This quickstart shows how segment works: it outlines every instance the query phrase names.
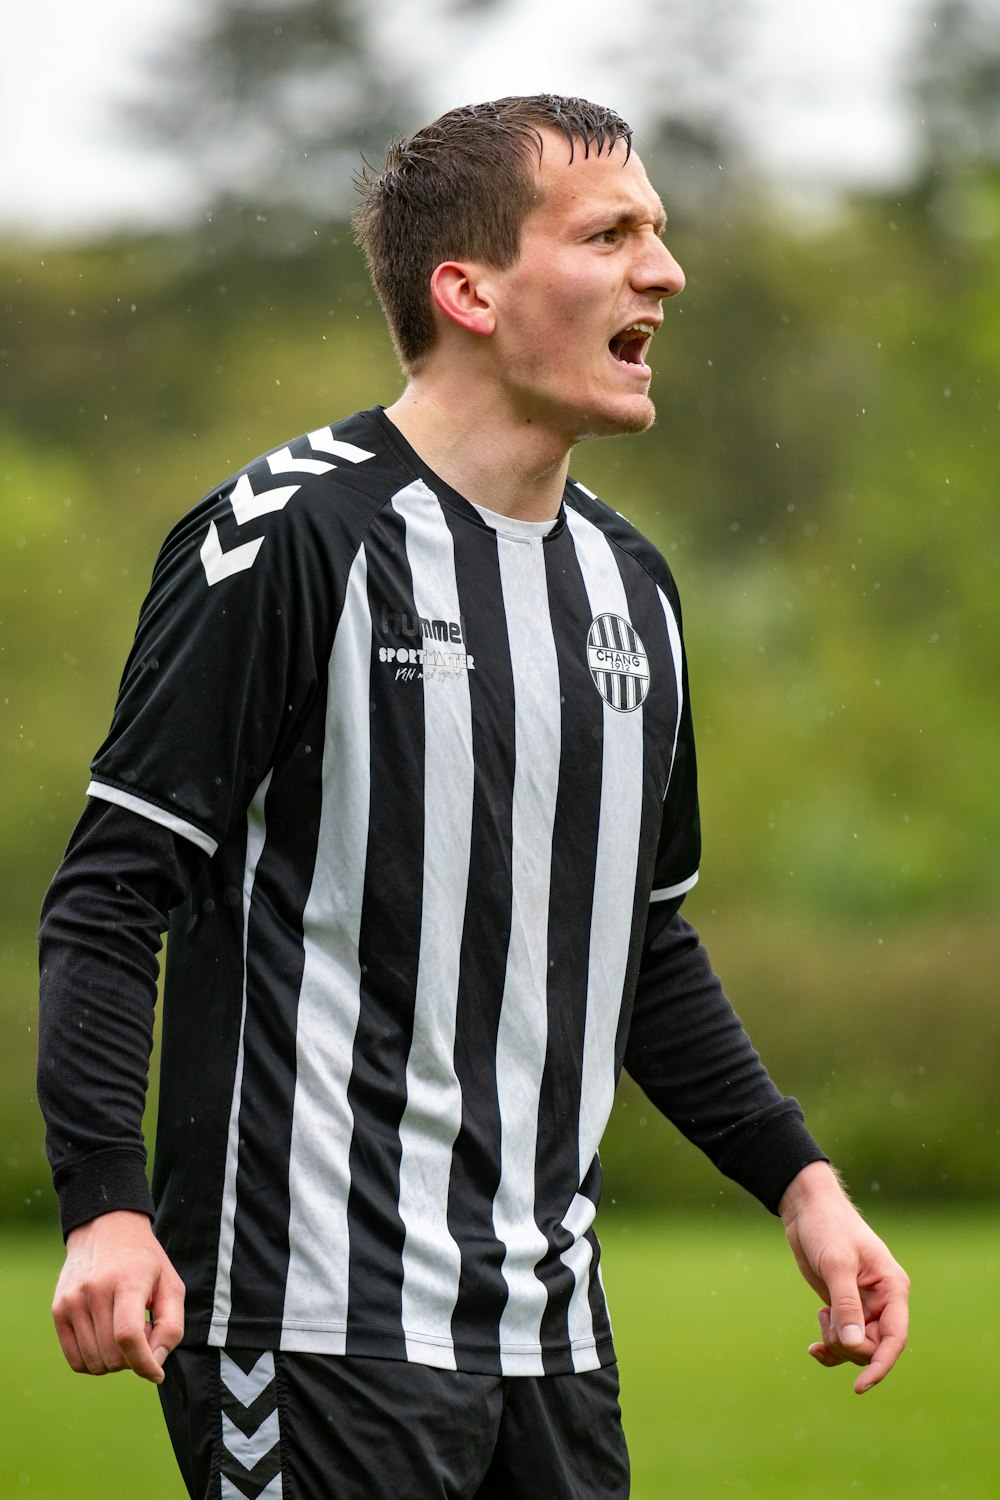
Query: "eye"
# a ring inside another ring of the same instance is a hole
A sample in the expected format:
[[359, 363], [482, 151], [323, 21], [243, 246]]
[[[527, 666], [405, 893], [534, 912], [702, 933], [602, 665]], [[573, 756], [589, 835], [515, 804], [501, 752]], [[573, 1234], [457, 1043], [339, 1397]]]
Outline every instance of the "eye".
[[599, 244], [612, 244], [618, 241], [621, 236], [620, 228], [612, 227], [601, 231], [591, 237], [591, 242]]

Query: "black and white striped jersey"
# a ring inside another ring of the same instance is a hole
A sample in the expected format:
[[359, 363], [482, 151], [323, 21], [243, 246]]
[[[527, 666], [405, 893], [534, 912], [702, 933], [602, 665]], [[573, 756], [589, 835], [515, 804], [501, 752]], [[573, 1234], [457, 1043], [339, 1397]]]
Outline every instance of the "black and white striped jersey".
[[379, 408], [272, 451], [202, 502], [170, 533], [157, 562], [108, 738], [95, 759], [90, 793], [174, 831], [210, 856], [187, 903], [173, 913], [169, 935], [155, 1188], [160, 1236], [188, 1287], [188, 1339], [216, 1344], [386, 1356], [473, 1371], [532, 1374], [590, 1369], [613, 1358], [593, 1225], [600, 1188], [599, 1147], [625, 1052], [649, 902], [674, 902], [696, 881], [699, 849], [695, 767], [676, 591], [665, 562], [629, 523], [572, 481], [550, 531], [490, 521], [426, 469]]

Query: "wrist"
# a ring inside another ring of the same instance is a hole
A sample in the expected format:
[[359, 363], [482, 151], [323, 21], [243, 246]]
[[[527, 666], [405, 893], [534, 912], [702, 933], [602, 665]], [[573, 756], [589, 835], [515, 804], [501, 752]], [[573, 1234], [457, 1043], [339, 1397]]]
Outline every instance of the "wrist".
[[840, 1199], [846, 1198], [840, 1179], [834, 1168], [827, 1161], [816, 1161], [808, 1164], [792, 1179], [779, 1201], [778, 1212], [786, 1225], [805, 1207], [812, 1203], [835, 1196]]
[[70, 1249], [83, 1244], [93, 1236], [108, 1233], [141, 1233], [152, 1228], [150, 1217], [145, 1212], [129, 1210], [112, 1210], [107, 1213], [96, 1216], [74, 1227], [66, 1237], [66, 1248]]

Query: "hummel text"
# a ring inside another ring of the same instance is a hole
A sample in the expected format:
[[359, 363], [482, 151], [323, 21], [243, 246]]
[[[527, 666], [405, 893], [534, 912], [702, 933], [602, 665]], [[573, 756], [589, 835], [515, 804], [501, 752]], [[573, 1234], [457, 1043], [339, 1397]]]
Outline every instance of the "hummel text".
[[464, 645], [463, 621], [450, 621], [443, 619], [434, 619], [401, 611], [392, 611], [384, 602], [381, 607], [381, 626], [384, 633], [392, 635], [446, 642], [456, 645]]

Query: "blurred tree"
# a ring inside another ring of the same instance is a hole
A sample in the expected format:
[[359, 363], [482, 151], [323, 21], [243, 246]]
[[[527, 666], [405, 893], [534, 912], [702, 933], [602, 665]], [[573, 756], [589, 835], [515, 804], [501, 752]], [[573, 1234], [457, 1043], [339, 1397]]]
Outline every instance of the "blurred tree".
[[638, 125], [638, 145], [656, 181], [662, 182], [671, 203], [686, 217], [731, 209], [747, 176], [741, 103], [747, 82], [743, 70], [751, 21], [746, 0], [701, 0], [698, 5], [677, 6], [676, 0], [647, 0], [610, 59], [609, 77], [617, 73], [629, 82], [621, 109]]
[[[511, 0], [424, 0], [393, 16], [360, 0], [210, 0], [167, 50], [151, 58], [146, 94], [128, 107], [132, 125], [163, 150], [184, 160], [201, 203], [210, 210], [216, 229], [235, 222], [240, 236], [295, 251], [303, 241], [289, 241], [289, 208], [296, 208], [313, 222], [345, 219], [351, 207], [351, 179], [362, 155], [377, 164], [391, 135], [418, 127], [437, 111], [435, 59], [459, 49], [472, 30], [507, 13], [512, 34], [521, 21]], [[697, 8], [644, 0], [622, 44], [603, 59], [609, 79], [609, 99], [640, 127], [639, 147], [669, 181], [673, 203], [703, 211], [728, 191], [720, 166], [737, 158], [740, 42], [747, 0], [706, 0]], [[581, 30], [572, 48], [583, 60], [601, 44]], [[282, 204], [281, 228], [269, 223], [268, 209]]]
[[919, 39], [912, 70], [911, 95], [920, 122], [923, 156], [914, 196], [927, 206], [932, 222], [945, 240], [993, 237], [1000, 229], [1000, 11], [995, 0], [936, 0]]
[[914, 94], [920, 109], [928, 165], [933, 172], [947, 171], [959, 164], [1000, 165], [1000, 11], [995, 0], [938, 0], [931, 11], [921, 39], [914, 79]]
[[344, 218], [348, 209], [351, 178], [362, 153], [377, 161], [389, 135], [419, 118], [416, 81], [405, 47], [385, 48], [378, 33], [375, 11], [362, 0], [208, 0], [193, 23], [165, 52], [151, 59], [148, 95], [128, 109], [135, 126], [164, 150], [185, 159], [205, 205], [234, 219], [238, 208], [258, 239], [270, 204], [292, 204], [321, 219]]

